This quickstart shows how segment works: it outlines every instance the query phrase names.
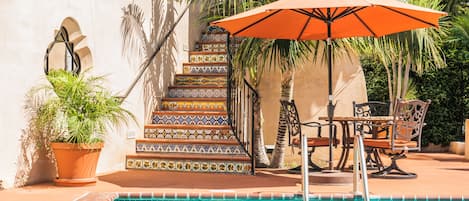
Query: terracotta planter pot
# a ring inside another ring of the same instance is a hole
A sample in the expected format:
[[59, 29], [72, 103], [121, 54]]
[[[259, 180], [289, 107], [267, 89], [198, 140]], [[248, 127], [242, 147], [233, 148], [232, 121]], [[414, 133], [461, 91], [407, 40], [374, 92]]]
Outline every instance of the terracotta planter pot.
[[86, 144], [58, 143], [52, 143], [51, 146], [54, 152], [56, 160], [58, 177], [54, 181], [57, 186], [78, 186], [95, 185], [96, 181], [96, 168], [100, 153], [104, 143]]

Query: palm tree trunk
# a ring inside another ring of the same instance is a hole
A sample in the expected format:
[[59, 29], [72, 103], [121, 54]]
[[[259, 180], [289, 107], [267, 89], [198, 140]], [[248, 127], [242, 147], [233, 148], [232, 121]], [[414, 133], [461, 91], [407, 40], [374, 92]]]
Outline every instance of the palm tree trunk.
[[255, 117], [254, 128], [254, 149], [255, 161], [256, 167], [268, 167], [270, 164], [270, 162], [266, 152], [265, 147], [262, 128], [263, 126], [263, 118], [261, 106], [261, 97], [258, 97], [258, 98], [253, 107], [254, 109], [254, 114], [256, 118]]
[[402, 66], [403, 64], [402, 51], [399, 51], [398, 61], [397, 72], [397, 83], [396, 94], [396, 98], [401, 99], [402, 97], [402, 93], [401, 95], [402, 89]]
[[[278, 129], [275, 147], [273, 153], [272, 159], [270, 167], [275, 168], [283, 168], [284, 165], [285, 149], [287, 143], [286, 136], [286, 115], [284, 111], [280, 105], [280, 112], [278, 125]], [[286, 100], [291, 101], [293, 93], [294, 77], [294, 69], [286, 72], [282, 75], [281, 94], [280, 100]]]
[[[397, 80], [397, 72], [395, 60], [393, 58], [391, 65], [392, 71], [392, 81], [393, 85], [392, 90], [392, 96], [390, 98], [390, 103], [392, 110], [393, 110], [396, 102], [396, 98]], [[391, 111], [393, 112], [395, 111]]]
[[411, 65], [411, 57], [410, 53], [407, 53], [407, 61], [405, 67], [404, 79], [403, 83], [402, 96], [405, 97], [407, 93], [409, 82], [409, 77]]
[[386, 75], [387, 73], [387, 78], [388, 90], [390, 103], [389, 106], [389, 115], [393, 113], [393, 100], [392, 102], [393, 98], [393, 92], [392, 94], [393, 89], [391, 74], [389, 67], [386, 65], [385, 64]]

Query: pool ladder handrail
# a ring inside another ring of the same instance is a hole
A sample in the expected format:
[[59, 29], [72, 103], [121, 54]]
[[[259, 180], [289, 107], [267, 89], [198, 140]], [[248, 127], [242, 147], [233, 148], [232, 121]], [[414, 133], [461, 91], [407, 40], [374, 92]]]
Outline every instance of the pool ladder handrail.
[[[357, 149], [354, 149], [353, 174], [353, 190], [354, 196], [359, 196], [359, 195], [363, 196], [363, 201], [369, 201], [369, 192], [368, 187], [367, 172], [364, 151], [364, 147], [362, 135], [363, 133], [363, 129], [360, 129], [359, 135], [355, 135], [354, 142], [354, 147]], [[301, 140], [302, 172], [302, 193], [303, 201], [309, 201], [309, 169], [307, 149], [307, 137], [304, 132], [301, 135]], [[358, 189], [360, 178], [358, 167], [360, 163], [360, 167], [362, 176], [363, 194]]]

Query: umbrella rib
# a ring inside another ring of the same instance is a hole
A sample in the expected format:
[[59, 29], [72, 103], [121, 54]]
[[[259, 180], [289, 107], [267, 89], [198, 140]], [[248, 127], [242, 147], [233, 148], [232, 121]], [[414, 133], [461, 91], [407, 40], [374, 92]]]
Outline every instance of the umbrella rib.
[[354, 12], [353, 15], [354, 13], [354, 15], [366, 28], [374, 37], [377, 37], [376, 33], [368, 26], [360, 16], [358, 16], [358, 14]]
[[322, 18], [322, 20], [327, 20], [328, 19], [324, 13], [319, 9], [315, 8], [314, 10], [313, 8], [313, 13], [314, 13]]
[[338, 8], [335, 8], [335, 9], [331, 16], [335, 16], [336, 12], [337, 14]]
[[322, 21], [325, 20], [325, 19], [320, 16], [316, 15], [312, 13], [310, 13], [307, 11], [303, 9], [293, 9], [291, 10], [301, 14], [317, 19]]
[[249, 25], [234, 33], [233, 36], [239, 34], [239, 33], [244, 31], [259, 23], [276, 14], [280, 12], [282, 10], [276, 10], [276, 11], [256, 21]]
[[359, 7], [361, 8], [353, 7], [349, 7], [346, 9], [338, 15], [336, 16], [332, 19], [333, 21], [349, 15], [353, 13], [355, 13], [365, 8], [366, 7]]
[[297, 38], [297, 40], [300, 40], [302, 35], [303, 35], [304, 32], [310, 21], [312, 17], [308, 15], [307, 21], [306, 22], [299, 35]]
[[384, 8], [385, 8], [394, 12], [405, 16], [415, 20], [423, 23], [434, 27], [438, 27], [438, 25], [436, 25], [421, 19], [408, 14], [392, 8], [385, 6], [379, 5]]

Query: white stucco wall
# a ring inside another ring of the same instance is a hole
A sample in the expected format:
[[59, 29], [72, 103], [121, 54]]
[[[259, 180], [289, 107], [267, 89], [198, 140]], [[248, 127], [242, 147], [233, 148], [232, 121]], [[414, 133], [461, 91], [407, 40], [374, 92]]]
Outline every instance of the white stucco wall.
[[[79, 23], [82, 33], [87, 36], [87, 42], [93, 58], [94, 65], [93, 74], [108, 74], [108, 86], [113, 92], [123, 93], [132, 81], [137, 73], [137, 69], [129, 66], [127, 60], [122, 57], [120, 26], [122, 12], [121, 8], [133, 1], [127, 0], [83, 0], [79, 1], [69, 0], [50, 0], [46, 2], [31, 0], [5, 0], [0, 2], [0, 24], [2, 28], [0, 32], [0, 91], [2, 95], [0, 102], [0, 179], [7, 188], [12, 186], [51, 180], [51, 165], [41, 157], [39, 161], [32, 145], [23, 145], [21, 136], [27, 124], [27, 119], [23, 107], [25, 103], [25, 95], [29, 89], [37, 84], [44, 76], [43, 69], [45, 50], [54, 37], [54, 30], [59, 29], [62, 22], [66, 17], [71, 17]], [[98, 165], [98, 174], [101, 173], [124, 169], [125, 153], [135, 153], [135, 140], [126, 138], [128, 133], [142, 137], [145, 120], [145, 106], [146, 94], [140, 81], [125, 103], [125, 107], [133, 112], [138, 117], [138, 125], [133, 124], [126, 128], [114, 131], [107, 140]], [[187, 52], [183, 47], [189, 47], [187, 27], [189, 23], [189, 15], [186, 15], [176, 30], [168, 49], [162, 50], [175, 56], [174, 62], [165, 63], [165, 67], [173, 71], [162, 75], [159, 85], [167, 86], [170, 79], [167, 75], [173, 75], [187, 58]], [[144, 9], [146, 21], [144, 25], [148, 34], [152, 27], [151, 14], [151, 1], [142, 1], [134, 1]], [[174, 12], [160, 18], [165, 27], [172, 21], [165, 19], [173, 15], [174, 20], [181, 12], [184, 6], [176, 3]], [[161, 1], [159, 9], [166, 10], [167, 2]]]

